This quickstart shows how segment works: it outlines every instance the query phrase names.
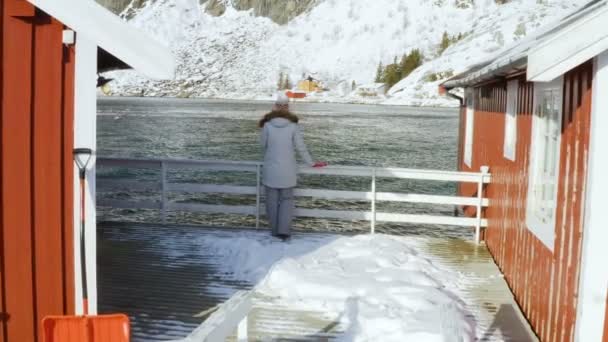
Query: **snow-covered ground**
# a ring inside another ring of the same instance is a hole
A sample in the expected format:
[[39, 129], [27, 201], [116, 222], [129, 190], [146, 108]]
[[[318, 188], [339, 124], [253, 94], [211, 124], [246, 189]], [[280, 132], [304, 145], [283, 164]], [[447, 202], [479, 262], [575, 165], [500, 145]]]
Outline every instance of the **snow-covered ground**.
[[[437, 93], [437, 85], [443, 80], [429, 81], [429, 75], [436, 73], [460, 73], [476, 62], [497, 52], [547, 23], [556, 19], [587, 1], [583, 0], [516, 0], [500, 5], [493, 0], [381, 0], [371, 1], [349, 0], [320, 0], [314, 8], [282, 26], [262, 17], [255, 17], [251, 11], [238, 11], [229, 7], [222, 17], [214, 17], [205, 13], [198, 0], [150, 0], [130, 22], [148, 32], [161, 42], [171, 47], [178, 59], [178, 70], [174, 81], [149, 81], [131, 71], [111, 72], [108, 77], [117, 79], [112, 83], [110, 94], [117, 95], [203, 97], [245, 99], [267, 99], [274, 93], [280, 72], [288, 74], [294, 83], [304, 75], [310, 74], [323, 81], [331, 91], [309, 97], [311, 101], [376, 103], [418, 105], [455, 105], [453, 100], [440, 97]], [[421, 49], [426, 57], [425, 64], [390, 90], [388, 97], [368, 98], [359, 96], [352, 92], [352, 82], [363, 84], [373, 82], [379, 61], [386, 64], [416, 48]], [[453, 36], [462, 32], [464, 39], [448, 48], [444, 53], [438, 56], [438, 46], [444, 31]]]
[[274, 298], [280, 303], [292, 309], [322, 312], [338, 318], [340, 324], [347, 327], [341, 339], [345, 341], [423, 341], [428, 342], [471, 341], [475, 340], [475, 326], [459, 295], [463, 276], [444, 266], [435, 264], [421, 252], [419, 239], [376, 234], [351, 237], [328, 236], [321, 239], [301, 238], [297, 237], [286, 243], [271, 239], [262, 240], [245, 237], [234, 239], [207, 239], [201, 248], [223, 260], [225, 275], [241, 281], [248, 281], [257, 285], [254, 290], [259, 294]]

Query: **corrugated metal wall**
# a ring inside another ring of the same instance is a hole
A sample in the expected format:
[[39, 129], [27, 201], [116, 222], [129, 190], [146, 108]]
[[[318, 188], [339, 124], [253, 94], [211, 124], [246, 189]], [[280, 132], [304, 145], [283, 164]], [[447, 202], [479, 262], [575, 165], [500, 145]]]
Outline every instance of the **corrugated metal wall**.
[[73, 170], [71, 154], [73, 143], [73, 86], [74, 58], [72, 48], [63, 47], [62, 40], [63, 25], [37, 10], [24, 0], [3, 0], [2, 17], [2, 103], [0, 136], [1, 140], [1, 194], [2, 204], [0, 232], [1, 240], [1, 268], [2, 311], [9, 315], [3, 323], [0, 342], [22, 342], [39, 341], [38, 330], [41, 319], [48, 314], [74, 313], [73, 246]]
[[[502, 81], [476, 88], [476, 108], [474, 126], [473, 169], [478, 170], [481, 165], [490, 165], [493, 181], [486, 191], [492, 202], [486, 213], [489, 220], [489, 226], [486, 232], [486, 242], [497, 263], [501, 268], [519, 303], [535, 330], [543, 341], [573, 341], [582, 235], [582, 214], [586, 175], [592, 80], [592, 63], [588, 62], [567, 74], [564, 80], [564, 109], [561, 148], [561, 153], [555, 249], [552, 253], [527, 228], [525, 221], [528, 184], [528, 165], [532, 126], [531, 114], [533, 109], [533, 85], [521, 79], [519, 83], [517, 126], [518, 133], [516, 158], [514, 162], [503, 158], [506, 100], [506, 82]], [[465, 194], [472, 194], [475, 190], [465, 186], [460, 189]], [[461, 169], [468, 170], [467, 166], [461, 163]]]

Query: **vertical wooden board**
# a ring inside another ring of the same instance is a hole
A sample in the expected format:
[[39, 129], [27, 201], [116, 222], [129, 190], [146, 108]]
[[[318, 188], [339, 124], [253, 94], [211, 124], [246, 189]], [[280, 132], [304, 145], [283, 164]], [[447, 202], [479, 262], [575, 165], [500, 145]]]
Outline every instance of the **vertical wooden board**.
[[573, 337], [576, 314], [577, 296], [576, 290], [580, 271], [580, 246], [582, 235], [582, 207], [587, 161], [585, 157], [588, 151], [591, 90], [591, 64], [587, 63], [568, 73], [565, 78], [565, 86], [564, 121], [562, 139], [562, 154], [560, 166], [560, 194], [558, 198], [558, 219], [556, 235], [557, 247], [559, 247], [557, 285], [559, 290], [556, 294], [557, 307], [554, 317], [556, 324], [556, 334], [555, 338], [559, 341], [571, 341]]
[[61, 201], [62, 169], [61, 157], [62, 153], [61, 128], [62, 80], [62, 35], [63, 25], [53, 21], [43, 13], [39, 12], [35, 21], [34, 64], [34, 76], [33, 147], [33, 211], [35, 263], [36, 314], [40, 332], [42, 319], [48, 315], [63, 315], [63, 301], [62, 232], [62, 205]]
[[[463, 162], [464, 142], [464, 138], [465, 130], [464, 132], [465, 124], [466, 102], [466, 98], [463, 106], [461, 106], [459, 113], [458, 139], [458, 146], [457, 165], [457, 169], [461, 169]], [[458, 192], [461, 193], [461, 184], [458, 184]]]
[[[5, 326], [6, 322], [4, 299], [5, 295], [4, 286], [4, 240], [3, 236], [4, 227], [3, 210], [4, 204], [2, 203], [3, 189], [3, 171], [2, 173], [3, 165], [3, 158], [2, 149], [0, 146], [0, 315], [3, 315], [0, 318], [0, 342], [5, 342], [6, 340], [5, 334], [6, 332]], [[0, 67], [0, 143], [3, 142], [2, 125], [4, 112], [2, 107], [3, 99], [3, 82], [4, 78], [3, 71], [3, 67]], [[4, 0], [0, 0], [0, 37], [3, 37]], [[3, 58], [4, 42], [3, 39], [0, 43], [0, 62]]]
[[574, 287], [572, 281], [577, 268], [571, 262], [575, 253], [573, 246], [575, 245], [574, 236], [574, 231], [577, 229], [580, 222], [580, 210], [577, 208], [580, 202], [576, 197], [576, 193], [580, 193], [580, 179], [578, 176], [578, 171], [580, 164], [579, 151], [580, 153], [580, 146], [577, 142], [579, 137], [578, 132], [578, 128], [582, 114], [581, 105], [581, 91], [582, 87], [580, 74], [576, 75], [577, 83], [576, 88], [572, 90], [577, 91], [577, 107], [575, 111], [571, 111], [573, 118], [569, 131], [567, 144], [572, 152], [569, 178], [571, 186], [568, 193], [569, 197], [569, 204], [567, 213], [568, 221], [565, 226], [566, 230], [562, 233], [565, 235], [565, 243], [563, 247], [565, 276], [563, 287], [564, 287], [562, 302], [566, 309], [563, 319], [564, 324], [563, 331], [563, 341], [570, 341], [573, 330], [574, 299], [573, 294]]
[[62, 245], [63, 254], [64, 298], [64, 313], [70, 315], [75, 313], [75, 294], [74, 251], [73, 247], [74, 235], [74, 211], [73, 202], [74, 191], [73, 186], [74, 182], [74, 167], [72, 155], [72, 151], [74, 147], [74, 87], [75, 65], [75, 47], [72, 45], [63, 47], [63, 60], [62, 83], [63, 90], [62, 107], [62, 201], [63, 208], [62, 223], [63, 230], [62, 233], [63, 240]]
[[573, 340], [577, 308], [578, 289], [580, 270], [584, 207], [585, 189], [588, 162], [586, 158], [589, 148], [591, 110], [592, 76], [593, 72], [592, 63], [587, 63], [577, 70], [579, 77], [579, 92], [580, 104], [576, 112], [575, 125], [573, 126], [572, 139], [570, 143], [575, 153], [575, 161], [574, 172], [572, 175], [574, 187], [572, 208], [573, 224], [569, 233], [570, 237], [569, 252], [567, 263], [569, 271], [568, 275], [567, 286], [568, 290], [567, 303], [569, 310], [566, 317], [567, 326], [568, 340]]
[[4, 241], [4, 266], [6, 311], [11, 315], [7, 327], [7, 340], [11, 342], [27, 342], [34, 341], [35, 321], [34, 291], [32, 279], [31, 190], [31, 66], [32, 25], [21, 19], [8, 16], [4, 7], [3, 38], [3, 77], [2, 130], [2, 190]]
[[561, 328], [561, 333], [560, 340], [565, 341], [569, 341], [570, 333], [572, 329], [572, 290], [571, 281], [573, 270], [569, 261], [573, 253], [573, 233], [578, 222], [576, 211], [577, 202], [575, 196], [579, 190], [579, 186], [577, 172], [579, 162], [578, 153], [578, 146], [574, 143], [577, 138], [577, 128], [580, 117], [581, 93], [581, 84], [579, 74], [575, 74], [570, 79], [575, 81], [571, 86], [571, 90], [574, 94], [575, 98], [572, 103], [573, 107], [567, 113], [567, 117], [565, 117], [562, 146], [568, 151], [566, 173], [560, 178], [567, 178], [569, 186], [565, 190], [566, 196], [565, 200], [566, 206], [565, 211], [565, 222], [560, 226], [562, 238], [560, 268], [563, 269], [561, 282], [562, 294], [559, 299], [561, 308], [563, 308], [563, 313], [560, 320]]
[[[564, 328], [565, 308], [563, 301], [565, 289], [564, 285], [566, 277], [566, 273], [564, 259], [566, 240], [567, 236], [563, 233], [567, 230], [566, 226], [568, 223], [568, 214], [570, 195], [569, 197], [570, 185], [571, 184], [567, 183], [558, 187], [555, 233], [554, 251], [555, 259], [555, 271], [554, 286], [556, 290], [554, 297], [552, 300], [553, 314], [552, 320], [555, 324], [553, 325], [552, 338], [553, 341], [562, 341]], [[571, 153], [568, 142], [569, 135], [569, 131], [565, 128], [569, 126], [569, 121], [570, 113], [564, 112], [562, 115], [562, 130], [560, 152], [560, 158], [558, 171], [559, 175], [558, 179], [563, 179], [567, 182], [571, 181], [569, 175], [572, 162]], [[564, 101], [563, 108], [573, 107], [568, 101]], [[568, 75], [564, 79], [564, 85], [570, 85], [570, 81]], [[567, 93], [564, 99], [569, 98]], [[564, 89], [570, 88], [565, 86]]]

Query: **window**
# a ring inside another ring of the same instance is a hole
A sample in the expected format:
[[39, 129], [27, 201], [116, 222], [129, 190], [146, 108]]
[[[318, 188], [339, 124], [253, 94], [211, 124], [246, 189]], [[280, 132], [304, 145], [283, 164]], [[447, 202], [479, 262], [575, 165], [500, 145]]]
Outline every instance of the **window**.
[[516, 157], [517, 126], [517, 97], [519, 81], [515, 80], [516, 81], [510, 81], [507, 86], [507, 105], [505, 119], [504, 155], [504, 157], [510, 160], [514, 161]]
[[470, 168], [472, 164], [472, 154], [474, 119], [474, 101], [473, 92], [469, 89], [466, 93], [466, 114], [465, 118], [466, 122], [465, 131], [464, 161], [465, 164]]
[[562, 77], [557, 80], [549, 83], [535, 83], [533, 127], [530, 166], [527, 212], [526, 216], [528, 227], [546, 246], [553, 250], [555, 230], [555, 221], [557, 202], [560, 144], [562, 116]]

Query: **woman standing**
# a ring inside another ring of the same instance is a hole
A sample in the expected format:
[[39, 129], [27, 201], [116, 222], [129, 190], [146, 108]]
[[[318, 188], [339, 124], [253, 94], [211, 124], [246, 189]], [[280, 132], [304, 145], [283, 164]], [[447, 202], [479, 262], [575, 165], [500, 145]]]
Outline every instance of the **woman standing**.
[[263, 177], [263, 182], [266, 192], [266, 208], [267, 216], [273, 235], [285, 240], [290, 237], [294, 206], [294, 189], [297, 183], [297, 166], [295, 153], [296, 149], [306, 164], [315, 167], [324, 167], [325, 163], [314, 163], [305, 145], [298, 123], [298, 117], [289, 111], [289, 99], [281, 92], [277, 97], [272, 111], [264, 116], [259, 123], [261, 130], [261, 143], [264, 154]]

